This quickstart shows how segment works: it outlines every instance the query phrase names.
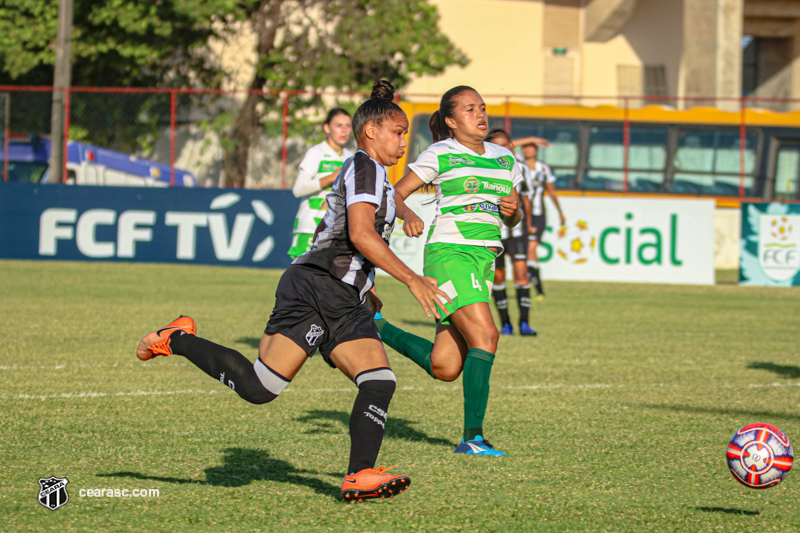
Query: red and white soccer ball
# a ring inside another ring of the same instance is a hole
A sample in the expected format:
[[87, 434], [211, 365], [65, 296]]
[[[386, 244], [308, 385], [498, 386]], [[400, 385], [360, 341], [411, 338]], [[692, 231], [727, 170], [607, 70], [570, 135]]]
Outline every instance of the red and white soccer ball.
[[735, 433], [729, 443], [726, 456], [729, 468], [736, 479], [745, 486], [756, 489], [762, 489], [775, 486], [783, 480], [793, 465], [793, 449], [788, 437], [776, 426], [765, 423], [755, 423], [744, 426]]

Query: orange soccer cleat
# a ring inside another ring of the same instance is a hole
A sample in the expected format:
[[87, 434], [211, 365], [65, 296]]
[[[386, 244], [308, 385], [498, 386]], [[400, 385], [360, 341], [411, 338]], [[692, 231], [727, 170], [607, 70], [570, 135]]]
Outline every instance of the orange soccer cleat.
[[181, 316], [163, 328], [148, 334], [140, 341], [136, 352], [139, 359], [145, 361], [150, 359], [156, 355], [161, 355], [166, 356], [172, 354], [170, 347], [170, 335], [179, 330], [193, 335], [196, 334], [196, 325], [194, 321], [191, 317], [181, 315]]
[[346, 475], [342, 487], [342, 493], [344, 500], [352, 502], [361, 502], [366, 499], [380, 498], [384, 499], [400, 494], [410, 486], [411, 481], [408, 476], [387, 474], [388, 471], [397, 465], [387, 468], [383, 466], [373, 469], [364, 469], [352, 475]]

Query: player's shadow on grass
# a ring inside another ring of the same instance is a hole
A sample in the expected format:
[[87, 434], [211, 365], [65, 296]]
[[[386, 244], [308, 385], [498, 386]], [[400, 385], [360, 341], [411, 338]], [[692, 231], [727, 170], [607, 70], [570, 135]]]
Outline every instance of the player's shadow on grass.
[[712, 512], [728, 514], [736, 515], [757, 516], [761, 515], [763, 513], [760, 511], [753, 511], [733, 508], [713, 507], [701, 507], [699, 506], [694, 508], [704, 512]]
[[[446, 439], [431, 437], [411, 426], [415, 423], [405, 419], [389, 416], [385, 429], [384, 437], [451, 447], [457, 446]], [[304, 415], [298, 418], [298, 421], [314, 426], [306, 432], [307, 434], [320, 433], [331, 433], [333, 428], [331, 422], [341, 424], [345, 428], [349, 428], [350, 413], [330, 410], [310, 410]]]
[[261, 337], [241, 337], [234, 342], [244, 344], [254, 349], [258, 349]]
[[408, 326], [436, 327], [436, 321], [432, 320], [418, 320], [400, 319], [399, 321], [403, 326]]
[[780, 365], [768, 362], [755, 361], [748, 363], [747, 368], [754, 369], [766, 370], [789, 379], [795, 379], [800, 378], [800, 367], [789, 365]]
[[800, 416], [793, 413], [783, 413], [770, 411], [707, 407], [683, 405], [638, 404], [637, 407], [648, 409], [655, 409], [705, 414], [715, 414], [741, 416], [745, 416], [749, 418], [761, 418], [765, 419], [778, 418], [789, 420], [800, 420]]
[[206, 480], [200, 480], [147, 475], [135, 472], [116, 472], [105, 474], [97, 474], [98, 477], [120, 477], [180, 484], [195, 484], [225, 487], [239, 487], [247, 485], [255, 481], [266, 480], [303, 486], [313, 489], [316, 493], [340, 499], [340, 487], [331, 485], [313, 477], [308, 477], [303, 474], [316, 474], [316, 472], [296, 469], [293, 465], [285, 461], [269, 457], [267, 452], [260, 450], [236, 448], [229, 448], [224, 450], [225, 454], [222, 465], [205, 469]]

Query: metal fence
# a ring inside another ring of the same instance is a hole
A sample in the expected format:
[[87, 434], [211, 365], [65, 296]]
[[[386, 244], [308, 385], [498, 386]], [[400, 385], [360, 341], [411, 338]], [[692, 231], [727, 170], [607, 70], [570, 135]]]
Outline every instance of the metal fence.
[[[263, 92], [170, 89], [74, 87], [65, 90], [64, 148], [69, 141], [80, 141], [170, 165], [173, 184], [175, 167], [192, 171], [200, 186], [227, 186], [226, 169], [235, 153], [232, 131], [247, 95], [258, 95], [256, 130], [250, 137], [245, 188], [291, 188], [296, 168], [308, 147], [325, 139], [320, 126], [325, 108], [338, 105], [354, 111], [366, 95], [353, 93]], [[538, 133], [538, 129], [514, 121], [514, 104], [610, 108], [621, 116], [621, 128], [595, 129], [588, 134], [591, 148], [580, 164], [580, 188], [644, 193], [653, 186], [656, 169], [671, 165], [654, 146], [665, 142], [666, 129], [632, 127], [631, 112], [650, 105], [678, 109], [709, 107], [738, 114], [738, 120], [729, 126], [738, 127], [726, 150], [720, 182], [740, 197], [751, 195], [748, 183], [756, 162], [748, 149], [754, 142], [749, 135], [751, 112], [757, 109], [788, 111], [800, 108], [799, 99], [645, 97], [641, 96], [597, 97], [516, 95], [483, 95], [494, 124], [503, 126], [515, 136]], [[8, 144], [17, 138], [50, 139], [52, 87], [0, 86], [0, 128], [3, 133], [3, 179], [10, 181]], [[576, 165], [567, 161], [575, 156], [566, 145], [562, 151], [550, 150], [549, 156], [565, 187], [574, 186]], [[703, 171], [689, 167], [677, 170], [673, 193], [689, 193]], [[403, 101], [437, 103], [440, 95], [402, 94]], [[553, 136], [572, 134], [553, 130]], [[738, 150], [737, 158], [729, 150]]]

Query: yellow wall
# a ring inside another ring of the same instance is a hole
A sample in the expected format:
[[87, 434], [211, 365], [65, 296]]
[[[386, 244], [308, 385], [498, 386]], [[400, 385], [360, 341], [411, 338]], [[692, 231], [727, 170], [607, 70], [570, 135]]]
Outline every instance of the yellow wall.
[[429, 93], [439, 96], [452, 87], [463, 84], [472, 86], [482, 94], [542, 94], [542, 42], [541, 33], [543, 13], [542, 1], [494, 0], [433, 0], [441, 15], [440, 28], [472, 61], [466, 68], [450, 67], [443, 75], [415, 80], [403, 91], [409, 93]]
[[587, 42], [583, 44], [582, 62], [581, 91], [584, 96], [596, 95], [601, 96], [619, 94], [617, 79], [617, 65], [666, 65], [668, 94], [677, 95], [682, 44], [682, 3], [674, 0], [638, 0], [636, 9], [617, 35], [605, 43]]

